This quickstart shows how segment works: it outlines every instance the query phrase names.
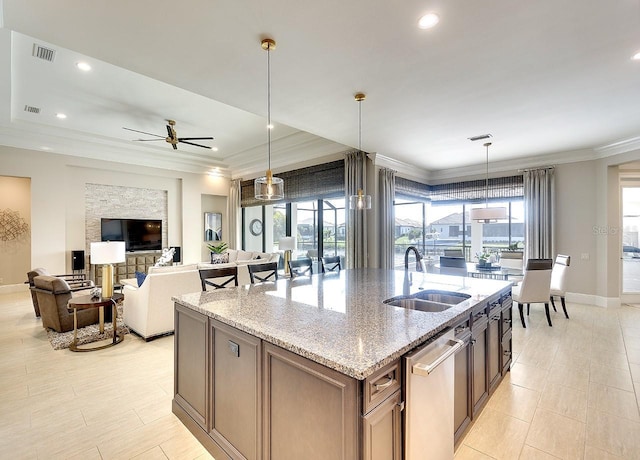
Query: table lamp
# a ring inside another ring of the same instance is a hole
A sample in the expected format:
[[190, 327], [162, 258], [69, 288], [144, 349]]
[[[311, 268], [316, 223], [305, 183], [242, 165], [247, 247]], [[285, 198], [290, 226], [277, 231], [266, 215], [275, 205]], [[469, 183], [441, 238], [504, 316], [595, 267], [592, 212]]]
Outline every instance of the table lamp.
[[103, 264], [102, 281], [102, 298], [109, 298], [113, 296], [113, 264], [125, 262], [125, 241], [110, 241], [108, 242], [92, 242], [90, 246], [90, 263], [96, 265]]
[[291, 258], [291, 251], [296, 249], [296, 237], [282, 237], [279, 241], [279, 249], [284, 251], [284, 270], [285, 274], [289, 274], [289, 268], [288, 263]]

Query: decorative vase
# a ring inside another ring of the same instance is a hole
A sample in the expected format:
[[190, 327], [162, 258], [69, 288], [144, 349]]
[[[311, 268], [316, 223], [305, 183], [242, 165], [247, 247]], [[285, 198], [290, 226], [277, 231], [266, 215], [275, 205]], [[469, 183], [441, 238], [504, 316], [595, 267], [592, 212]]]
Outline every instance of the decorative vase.
[[213, 252], [210, 254], [211, 264], [216, 264], [225, 263], [226, 254], [222, 253], [213, 253]]
[[487, 261], [484, 259], [479, 259], [478, 264], [479, 267], [483, 267], [487, 266]]

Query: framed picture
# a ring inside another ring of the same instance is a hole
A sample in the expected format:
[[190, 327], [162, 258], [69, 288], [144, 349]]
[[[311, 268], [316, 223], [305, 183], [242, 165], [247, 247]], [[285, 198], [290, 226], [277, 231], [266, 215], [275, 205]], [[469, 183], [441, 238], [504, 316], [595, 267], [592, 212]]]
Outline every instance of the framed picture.
[[204, 215], [204, 241], [220, 241], [222, 238], [222, 213], [214, 213], [206, 212]]

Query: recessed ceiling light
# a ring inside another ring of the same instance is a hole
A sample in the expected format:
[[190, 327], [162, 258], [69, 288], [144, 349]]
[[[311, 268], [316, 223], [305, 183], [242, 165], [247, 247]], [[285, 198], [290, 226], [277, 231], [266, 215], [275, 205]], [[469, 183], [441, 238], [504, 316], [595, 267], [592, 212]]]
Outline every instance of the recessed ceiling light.
[[67, 118], [66, 114], [62, 113], [56, 113], [56, 117], [60, 119], [65, 119]]
[[274, 129], [274, 125], [272, 124], [268, 124], [267, 127], [267, 129], [271, 130]]
[[42, 146], [41, 149], [41, 150], [46, 151], [52, 150], [51, 149], [51, 148], [46, 146]]
[[638, 52], [631, 58], [634, 60], [640, 60], [640, 52]]
[[81, 70], [86, 72], [91, 70], [91, 65], [85, 62], [77, 62], [76, 64], [77, 68]]
[[439, 17], [437, 14], [433, 13], [427, 13], [420, 18], [418, 22], [418, 27], [422, 29], [428, 29], [433, 27], [439, 23]]
[[211, 150], [215, 152], [217, 152], [219, 149], [216, 147], [212, 147]]

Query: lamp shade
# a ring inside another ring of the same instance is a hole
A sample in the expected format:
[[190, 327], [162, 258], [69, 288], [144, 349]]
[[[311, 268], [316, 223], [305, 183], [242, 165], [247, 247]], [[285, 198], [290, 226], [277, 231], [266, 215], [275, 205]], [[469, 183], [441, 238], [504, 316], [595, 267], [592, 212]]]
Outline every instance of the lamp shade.
[[279, 240], [279, 249], [282, 250], [295, 250], [296, 248], [296, 238], [294, 237], [284, 237]]
[[125, 241], [110, 241], [108, 242], [92, 242], [90, 246], [90, 262], [97, 265], [104, 264], [112, 264], [125, 262]]
[[470, 210], [470, 217], [472, 220], [488, 222], [493, 221], [505, 219], [507, 218], [507, 213], [505, 207], [482, 207], [480, 208], [474, 208]]

